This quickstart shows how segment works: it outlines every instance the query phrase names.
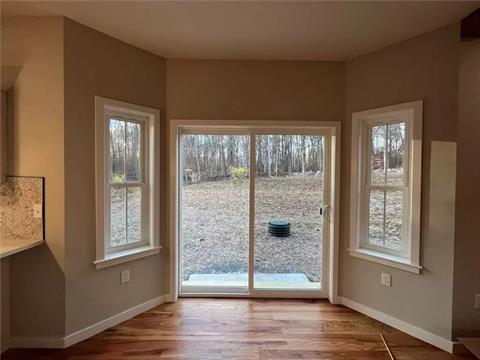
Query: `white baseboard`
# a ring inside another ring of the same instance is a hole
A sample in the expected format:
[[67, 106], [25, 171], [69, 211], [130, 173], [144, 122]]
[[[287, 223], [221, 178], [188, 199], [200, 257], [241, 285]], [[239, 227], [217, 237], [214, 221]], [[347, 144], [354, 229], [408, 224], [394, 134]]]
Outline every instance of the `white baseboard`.
[[170, 303], [172, 302], [176, 302], [177, 299], [171, 294], [166, 294], [165, 296], [164, 294], [165, 300], [164, 302]]
[[65, 348], [87, 339], [103, 331], [153, 308], [165, 302], [169, 302], [170, 295], [168, 294], [150, 300], [126, 310], [120, 313], [110, 317], [64, 337], [50, 338], [10, 337], [8, 345], [8, 348]]
[[63, 339], [64, 343], [63, 347], [65, 348], [84, 340], [101, 332], [118, 324], [142, 313], [167, 301], [168, 295], [163, 295], [131, 308], [104, 320], [64, 337]]
[[396, 329], [404, 332], [414, 337], [430, 344], [450, 353], [453, 353], [454, 346], [456, 342], [451, 341], [421, 328], [406, 322], [374, 309], [351, 300], [344, 297], [339, 297], [340, 303], [349, 308], [359, 312], [386, 324]]
[[[172, 302], [173, 300], [169, 293], [133, 307], [111, 317], [64, 337], [52, 338], [12, 337], [9, 339], [8, 348], [65, 348], [84, 340], [118, 324], [153, 308], [165, 302]], [[412, 336], [428, 343], [452, 354], [452, 352], [457, 343], [444, 338], [411, 324], [374, 309], [351, 300], [344, 297], [338, 296], [336, 302], [391, 326]]]

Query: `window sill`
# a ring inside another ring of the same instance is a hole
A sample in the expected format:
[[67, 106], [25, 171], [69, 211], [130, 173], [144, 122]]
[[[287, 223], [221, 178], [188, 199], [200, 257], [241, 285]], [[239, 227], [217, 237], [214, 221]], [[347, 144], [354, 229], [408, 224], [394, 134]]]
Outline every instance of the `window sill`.
[[417, 274], [419, 274], [422, 268], [420, 265], [414, 264], [407, 259], [397, 256], [386, 254], [371, 250], [363, 249], [348, 249], [350, 255], [355, 257], [374, 262], [384, 265], [392, 267]]
[[141, 246], [143, 247], [134, 248], [122, 251], [119, 251], [108, 255], [103, 259], [98, 260], [94, 261], [97, 269], [100, 269], [131, 261], [137, 259], [143, 258], [149, 256], [160, 253], [161, 246]]

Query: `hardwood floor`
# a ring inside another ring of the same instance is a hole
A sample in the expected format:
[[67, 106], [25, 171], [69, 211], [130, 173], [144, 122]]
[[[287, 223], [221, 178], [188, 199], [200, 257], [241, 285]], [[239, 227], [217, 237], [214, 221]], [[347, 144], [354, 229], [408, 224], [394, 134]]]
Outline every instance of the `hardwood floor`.
[[475, 359], [469, 355], [457, 356], [451, 355], [390, 327], [342, 306], [332, 305], [323, 300], [194, 299], [182, 299], [173, 304], [164, 304], [103, 332], [98, 335], [64, 350], [28, 350], [10, 349], [0, 357], [6, 360], [26, 359], [31, 360], [93, 360], [136, 359], [141, 360], [164, 359], [203, 359], [207, 360], [226, 359], [236, 360], [257, 359], [354, 359], [363, 360], [390, 359], [378, 332], [382, 332], [396, 359], [423, 360], [462, 359]]

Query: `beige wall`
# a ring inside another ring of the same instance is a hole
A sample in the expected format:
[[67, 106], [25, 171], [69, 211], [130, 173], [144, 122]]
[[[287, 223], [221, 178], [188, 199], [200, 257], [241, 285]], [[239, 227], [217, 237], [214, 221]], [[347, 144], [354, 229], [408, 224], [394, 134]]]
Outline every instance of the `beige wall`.
[[167, 110], [169, 119], [186, 119], [293, 120], [342, 121], [343, 117], [344, 79], [344, 63], [326, 62], [251, 61], [180, 60], [167, 60]]
[[[94, 127], [95, 119], [94, 99], [96, 95], [155, 108], [161, 110], [162, 151], [166, 150], [165, 137], [165, 60], [152, 54], [121, 42], [70, 20], [66, 19], [64, 33], [65, 63], [65, 166], [66, 236], [67, 240], [66, 253], [66, 333], [70, 334], [125, 310], [166, 293], [166, 280], [165, 249], [158, 255], [99, 270], [93, 264], [95, 257], [95, 137]], [[130, 269], [131, 283], [120, 285], [120, 271]], [[165, 223], [163, 213], [161, 217], [161, 242], [166, 241]], [[166, 168], [163, 160], [161, 172], [163, 185], [166, 179]], [[162, 208], [165, 209], [165, 192], [161, 193]]]
[[458, 135], [458, 181], [457, 191], [455, 255], [454, 272], [453, 319], [453, 330], [455, 336], [480, 336], [480, 309], [474, 309], [474, 294], [480, 294], [480, 274], [479, 270], [480, 258], [480, 237], [479, 232], [480, 206], [480, 168], [477, 163], [480, 149], [480, 40], [464, 42], [461, 46], [460, 61], [459, 104]]
[[4, 67], [20, 69], [14, 83], [9, 102], [8, 145], [8, 173], [12, 175], [45, 177], [46, 197], [45, 201], [46, 235], [47, 244], [10, 257], [11, 335], [24, 337], [35, 336], [60, 336], [64, 334], [65, 320], [65, 280], [63, 272], [65, 263], [64, 210], [64, 147], [63, 124], [63, 19], [51, 17], [7, 17], [2, 20], [2, 74]]
[[342, 121], [344, 117], [344, 64], [339, 62], [264, 61], [193, 60], [167, 60], [167, 119], [193, 119], [254, 120]]
[[[447, 339], [451, 338], [451, 325], [454, 231], [455, 187], [455, 144], [447, 144], [456, 140], [458, 72], [459, 26], [452, 25], [347, 62], [346, 69], [346, 123], [344, 129], [342, 156], [342, 180], [340, 266], [340, 294], [352, 300], [422, 328]], [[351, 116], [354, 112], [423, 98], [424, 103], [421, 238], [421, 263], [424, 268], [420, 276], [349, 256], [346, 250], [349, 245], [349, 226], [350, 156]], [[392, 275], [392, 288], [380, 286], [380, 272], [386, 272]], [[434, 142], [448, 143], [444, 145], [434, 146]]]
[[[159, 57], [116, 40], [66, 19], [50, 17], [7, 17], [2, 24], [2, 73], [12, 68], [19, 69], [12, 91], [13, 116], [9, 121], [9, 173], [14, 175], [44, 176], [46, 184], [46, 237], [48, 246], [42, 246], [10, 257], [11, 336], [16, 337], [52, 337], [59, 338], [166, 293], [164, 275], [166, 271], [164, 253], [143, 259], [97, 271], [93, 263], [95, 256], [94, 126], [94, 96], [99, 95], [160, 109], [164, 118], [165, 100], [165, 61]], [[120, 286], [120, 271], [129, 268], [132, 282]], [[165, 221], [162, 217], [161, 223], [163, 243], [165, 238]], [[162, 142], [165, 138], [166, 121], [162, 122]], [[166, 199], [164, 190], [161, 194], [162, 205]], [[165, 174], [165, 161], [161, 173]]]

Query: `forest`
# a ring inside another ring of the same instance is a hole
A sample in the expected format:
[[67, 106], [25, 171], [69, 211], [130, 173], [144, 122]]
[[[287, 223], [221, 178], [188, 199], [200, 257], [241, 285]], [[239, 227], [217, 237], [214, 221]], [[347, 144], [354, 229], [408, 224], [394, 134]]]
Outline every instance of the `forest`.
[[[184, 171], [184, 178], [187, 183], [220, 180], [232, 177], [249, 177], [250, 135], [183, 135], [182, 140], [182, 167]], [[256, 176], [262, 177], [281, 176], [289, 176], [296, 173], [306, 174], [319, 172], [323, 174], [325, 151], [325, 137], [320, 135], [256, 135]], [[112, 173], [112, 181], [116, 182], [131, 181], [140, 181], [141, 163], [141, 126], [137, 123], [112, 120], [110, 124], [110, 133], [111, 137], [110, 146]], [[405, 147], [405, 123], [371, 126], [371, 165], [373, 171], [403, 168], [403, 162]]]
[[405, 145], [405, 137], [406, 127], [404, 122], [394, 124], [371, 126], [371, 166], [373, 171], [382, 171], [385, 169], [399, 169], [403, 168], [404, 151], [406, 150]]
[[[243, 135], [184, 135], [182, 141], [184, 178], [188, 182], [195, 182], [219, 180], [231, 177], [248, 176], [249, 172], [249, 136]], [[296, 173], [312, 173], [323, 172], [324, 154], [324, 137], [316, 135], [256, 135], [256, 176], [264, 177], [279, 176], [287, 176]]]
[[111, 173], [111, 182], [137, 182], [141, 181], [141, 124], [134, 122], [111, 119], [109, 124], [110, 136], [110, 151]]

